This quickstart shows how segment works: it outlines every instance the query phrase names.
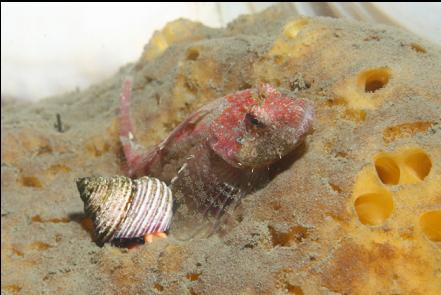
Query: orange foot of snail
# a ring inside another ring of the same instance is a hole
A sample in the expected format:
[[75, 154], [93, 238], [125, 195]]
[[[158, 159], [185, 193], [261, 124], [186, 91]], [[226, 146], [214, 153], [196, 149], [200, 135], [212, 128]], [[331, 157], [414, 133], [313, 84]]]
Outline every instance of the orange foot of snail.
[[152, 244], [153, 238], [154, 237], [165, 238], [167, 237], [166, 233], [162, 232], [154, 232], [156, 233], [152, 233], [144, 235], [144, 240], [145, 242], [150, 244], [151, 242]]

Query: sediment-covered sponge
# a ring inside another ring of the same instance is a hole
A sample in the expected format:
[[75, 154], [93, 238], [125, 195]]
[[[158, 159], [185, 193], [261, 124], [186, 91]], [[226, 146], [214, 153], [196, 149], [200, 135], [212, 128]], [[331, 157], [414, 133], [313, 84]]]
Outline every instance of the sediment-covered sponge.
[[[441, 289], [440, 221], [441, 199], [441, 87], [441, 48], [409, 33], [389, 27], [327, 18], [297, 17], [288, 5], [280, 5], [255, 15], [242, 16], [223, 29], [211, 29], [187, 20], [177, 20], [156, 33], [131, 71], [134, 86], [132, 108], [136, 136], [145, 147], [157, 144], [190, 113], [220, 96], [266, 82], [314, 103], [316, 112], [313, 133], [307, 138], [304, 150], [284, 160], [269, 184], [245, 198], [217, 236], [183, 243], [170, 238], [138, 249], [98, 248], [91, 240], [82, 215], [83, 205], [77, 195], [73, 179], [87, 175], [115, 175], [123, 172], [118, 134], [117, 112], [121, 81], [128, 73], [129, 67], [124, 68], [113, 78], [82, 92], [76, 92], [30, 105], [2, 105], [2, 293], [54, 293], [153, 294], [438, 294]], [[62, 133], [53, 128], [56, 112], [71, 127]], [[62, 223], [47, 222], [58, 219], [69, 220]]]

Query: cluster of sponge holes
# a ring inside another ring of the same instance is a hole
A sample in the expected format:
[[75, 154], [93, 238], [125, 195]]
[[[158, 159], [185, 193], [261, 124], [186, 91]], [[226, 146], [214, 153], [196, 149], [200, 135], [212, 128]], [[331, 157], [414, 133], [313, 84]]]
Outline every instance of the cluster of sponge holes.
[[424, 180], [429, 173], [432, 167], [431, 161], [429, 157], [422, 149], [416, 148], [409, 148], [393, 153], [380, 153], [376, 155], [374, 159], [376, 171], [382, 183], [387, 185], [408, 184], [412, 184]]
[[[372, 226], [378, 226], [384, 224], [386, 220], [390, 217], [394, 208], [393, 197], [391, 191], [386, 187], [391, 185], [414, 184], [423, 181], [430, 173], [432, 166], [431, 160], [425, 151], [419, 148], [404, 148], [391, 153], [381, 152], [374, 157], [374, 167], [367, 167], [360, 172], [356, 180], [354, 187], [354, 197], [355, 195], [354, 208], [359, 220], [362, 224]], [[422, 230], [429, 239], [433, 241], [441, 241], [441, 210], [434, 210], [423, 214], [420, 218], [420, 225]]]

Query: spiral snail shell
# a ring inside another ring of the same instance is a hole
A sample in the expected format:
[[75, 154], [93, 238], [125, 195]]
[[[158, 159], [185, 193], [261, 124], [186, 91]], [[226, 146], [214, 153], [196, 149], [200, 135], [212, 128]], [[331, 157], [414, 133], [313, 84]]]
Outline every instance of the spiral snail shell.
[[100, 244], [117, 239], [129, 239], [141, 237], [148, 234], [167, 231], [172, 217], [172, 193], [165, 183], [155, 178], [145, 176], [135, 180], [122, 176], [114, 176], [112, 177], [90, 177], [80, 178], [76, 180], [77, 186], [84, 204], [84, 210], [93, 220], [95, 227], [95, 233], [97, 241]]

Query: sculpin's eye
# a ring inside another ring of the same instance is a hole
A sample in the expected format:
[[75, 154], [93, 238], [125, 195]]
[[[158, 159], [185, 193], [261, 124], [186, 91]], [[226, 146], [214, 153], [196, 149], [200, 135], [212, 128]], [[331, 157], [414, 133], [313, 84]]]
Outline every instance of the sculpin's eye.
[[262, 128], [265, 127], [265, 124], [258, 119], [255, 115], [251, 113], [247, 113], [245, 116], [245, 121], [247, 125], [250, 124], [248, 125], [254, 126], [258, 128]]

